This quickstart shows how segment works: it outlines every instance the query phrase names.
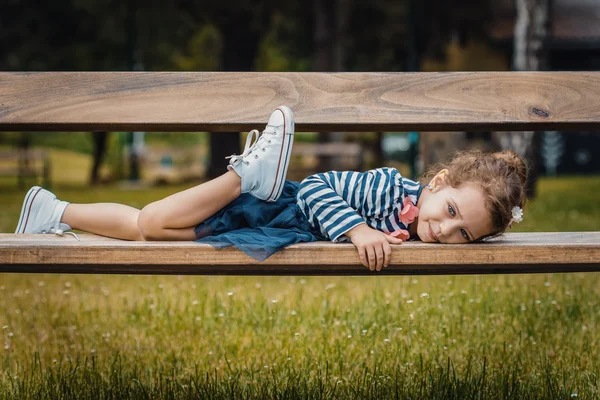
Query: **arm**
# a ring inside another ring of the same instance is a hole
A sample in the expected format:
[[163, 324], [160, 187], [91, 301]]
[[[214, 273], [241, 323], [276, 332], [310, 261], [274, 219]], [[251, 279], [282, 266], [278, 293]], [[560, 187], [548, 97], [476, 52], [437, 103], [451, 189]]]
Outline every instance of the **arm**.
[[364, 203], [363, 194], [368, 183], [366, 173], [330, 171], [326, 173], [321, 173], [310, 176], [301, 183], [298, 194], [298, 204], [310, 222], [312, 226], [320, 228], [322, 234], [334, 242], [344, 241], [343, 235], [349, 230], [360, 224], [365, 224], [364, 218], [356, 211], [362, 208]]
[[347, 236], [357, 248], [362, 264], [373, 270], [379, 270], [384, 266], [388, 265], [391, 252], [390, 243], [399, 244], [403, 241], [390, 236], [368, 226], [360, 213], [368, 214], [372, 212], [374, 196], [381, 192], [381, 185], [373, 184], [382, 181], [376, 173], [340, 172], [332, 171], [311, 176], [304, 180], [301, 184], [298, 196], [299, 205], [313, 226], [319, 227], [323, 235], [335, 242], [344, 240]]

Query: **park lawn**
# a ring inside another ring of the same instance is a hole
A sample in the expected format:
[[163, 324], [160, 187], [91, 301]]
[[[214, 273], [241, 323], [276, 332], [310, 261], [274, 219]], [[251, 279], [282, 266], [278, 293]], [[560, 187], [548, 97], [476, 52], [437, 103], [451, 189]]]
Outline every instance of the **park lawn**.
[[[0, 274], [0, 398], [375, 398], [582, 398], [600, 398], [600, 273], [460, 276], [364, 277], [235, 277]], [[573, 231], [600, 230], [599, 178], [593, 177], [542, 179], [538, 198], [531, 202], [517, 231]], [[116, 186], [84, 189], [67, 185], [54, 187], [59, 196], [76, 202], [117, 201], [139, 207], [181, 188], [168, 187], [125, 191]], [[3, 191], [0, 213], [0, 232], [13, 232], [24, 192], [11, 189]]]

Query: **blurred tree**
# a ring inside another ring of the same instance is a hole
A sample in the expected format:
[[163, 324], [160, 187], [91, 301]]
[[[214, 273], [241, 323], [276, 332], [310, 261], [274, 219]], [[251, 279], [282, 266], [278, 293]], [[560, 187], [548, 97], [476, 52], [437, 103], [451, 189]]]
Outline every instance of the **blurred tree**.
[[[314, 46], [313, 55], [312, 70], [320, 72], [327, 71], [340, 71], [344, 70], [344, 61], [346, 46], [346, 33], [350, 3], [350, 0], [313, 0], [313, 11], [314, 15], [313, 34]], [[340, 169], [339, 167], [340, 157], [328, 155], [319, 155], [318, 170], [323, 171]], [[344, 136], [342, 132], [322, 132], [318, 137], [319, 143], [327, 143], [337, 141], [342, 141]]]
[[[207, 15], [210, 21], [216, 25], [221, 35], [222, 48], [220, 66], [222, 71], [253, 71], [261, 36], [269, 20], [269, 15], [265, 6], [267, 2], [240, 1], [232, 8], [230, 3], [217, 2], [203, 8], [203, 12]], [[210, 179], [214, 178], [222, 174], [228, 162], [225, 157], [240, 152], [240, 141], [239, 132], [222, 132], [210, 134], [210, 160], [207, 172]]]
[[[428, 71], [445, 71], [478, 69], [469, 57], [462, 63], [456, 63], [456, 53], [463, 52], [473, 43], [485, 40], [486, 35], [483, 28], [492, 16], [490, 12], [492, 0], [481, 1], [477, 0], [424, 0], [417, 14], [422, 16], [423, 25], [419, 28], [415, 28], [420, 39], [417, 44], [421, 47], [418, 53], [423, 61], [424, 69]], [[456, 151], [469, 147], [482, 147], [481, 143], [486, 141], [480, 137], [487, 135], [480, 133], [456, 132], [428, 132], [420, 135], [419, 152], [419, 169], [424, 170], [429, 165], [444, 161], [453, 155]], [[415, 3], [412, 7], [419, 7]]]
[[[517, 18], [515, 23], [514, 36], [513, 69], [519, 71], [534, 71], [548, 69], [548, 43], [551, 32], [551, 24], [552, 0], [517, 0]], [[529, 169], [526, 192], [529, 198], [535, 197], [537, 182], [540, 170], [540, 158], [541, 132], [526, 131], [523, 132], [497, 133], [497, 138], [503, 149], [511, 149], [528, 161]]]
[[106, 152], [108, 137], [107, 132], [103, 131], [96, 132], [92, 132], [92, 137], [94, 145], [93, 158], [92, 167], [89, 181], [90, 185], [95, 185], [100, 183], [100, 169], [105, 156]]
[[208, 23], [190, 36], [185, 48], [185, 52], [179, 49], [174, 49], [173, 62], [178, 70], [189, 71], [214, 71], [220, 68], [223, 49], [223, 41], [221, 33], [214, 24]]

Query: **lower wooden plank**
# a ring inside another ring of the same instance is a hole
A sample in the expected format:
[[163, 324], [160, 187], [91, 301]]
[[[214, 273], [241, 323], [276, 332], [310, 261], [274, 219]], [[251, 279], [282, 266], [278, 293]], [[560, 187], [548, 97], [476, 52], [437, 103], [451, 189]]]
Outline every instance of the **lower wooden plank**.
[[[369, 275], [374, 273], [361, 265], [353, 244], [335, 244], [328, 242], [305, 243], [289, 247], [260, 263], [234, 248], [220, 249], [191, 242], [129, 242], [83, 234], [80, 242], [70, 236], [0, 234], [0, 272], [77, 273], [136, 274], [253, 275]], [[410, 242], [394, 246], [390, 266], [378, 274], [389, 275], [424, 274], [524, 273], [600, 271], [600, 232], [571, 232], [567, 233], [515, 233], [482, 243], [459, 245], [430, 244], [419, 242]]]

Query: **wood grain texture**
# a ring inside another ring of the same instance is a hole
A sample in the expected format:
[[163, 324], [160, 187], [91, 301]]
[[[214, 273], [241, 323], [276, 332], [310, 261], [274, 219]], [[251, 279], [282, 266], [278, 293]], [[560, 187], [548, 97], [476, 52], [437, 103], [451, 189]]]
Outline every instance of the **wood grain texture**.
[[[351, 244], [335, 244], [328, 242], [306, 243], [292, 246], [259, 263], [234, 248], [220, 249], [191, 242], [128, 242], [86, 234], [81, 236], [81, 242], [70, 236], [0, 234], [0, 272], [80, 273], [171, 274], [258, 275], [370, 275], [375, 274], [360, 264], [355, 247]], [[600, 271], [600, 232], [574, 232], [570, 233], [513, 233], [484, 243], [461, 245], [447, 245], [410, 242], [394, 246], [391, 265], [379, 274], [397, 275], [416, 274], [466, 274]]]
[[600, 72], [479, 72], [445, 73], [253, 73], [219, 72], [56, 72], [21, 73], [2, 72], [0, 76], [0, 131], [69, 131], [107, 130], [112, 131], [244, 131], [263, 128], [272, 110], [281, 105], [287, 105], [295, 111], [296, 131], [324, 131], [331, 130], [354, 131], [393, 130], [442, 131], [579, 129], [590, 130], [600, 128]]

